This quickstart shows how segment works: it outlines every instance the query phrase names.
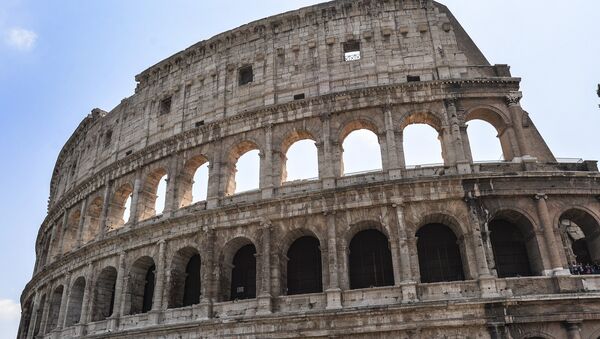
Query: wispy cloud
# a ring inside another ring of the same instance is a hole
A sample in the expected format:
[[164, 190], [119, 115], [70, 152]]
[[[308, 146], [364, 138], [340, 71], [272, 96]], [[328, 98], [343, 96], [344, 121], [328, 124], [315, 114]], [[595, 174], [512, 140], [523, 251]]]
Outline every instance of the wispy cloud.
[[4, 299], [0, 299], [0, 339], [5, 339], [14, 338], [17, 332], [19, 323], [20, 315], [20, 305], [12, 300]]
[[21, 28], [17, 27], [9, 28], [5, 33], [5, 43], [9, 46], [18, 50], [23, 51], [28, 51], [34, 48], [35, 44], [37, 40], [38, 36], [34, 31]]

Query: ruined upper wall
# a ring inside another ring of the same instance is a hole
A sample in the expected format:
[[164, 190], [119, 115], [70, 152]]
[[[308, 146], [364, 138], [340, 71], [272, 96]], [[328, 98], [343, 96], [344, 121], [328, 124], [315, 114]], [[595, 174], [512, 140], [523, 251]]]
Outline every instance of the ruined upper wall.
[[[313, 97], [360, 88], [389, 85], [407, 82], [409, 76], [419, 76], [421, 81], [509, 76], [505, 68], [491, 66], [446, 7], [429, 0], [371, 0], [357, 1], [341, 0], [317, 5], [256, 21], [201, 42], [160, 62], [138, 75], [136, 93], [108, 113], [97, 110], [86, 118], [62, 150], [53, 173], [49, 206], [53, 205], [62, 194], [103, 168], [173, 135], [262, 107], [286, 103], [300, 97]], [[361, 60], [349, 62], [344, 61], [344, 45], [350, 41], [360, 42]], [[239, 69], [252, 65], [253, 81], [245, 85], [239, 85]], [[169, 113], [163, 113], [164, 103], [170, 101]]]

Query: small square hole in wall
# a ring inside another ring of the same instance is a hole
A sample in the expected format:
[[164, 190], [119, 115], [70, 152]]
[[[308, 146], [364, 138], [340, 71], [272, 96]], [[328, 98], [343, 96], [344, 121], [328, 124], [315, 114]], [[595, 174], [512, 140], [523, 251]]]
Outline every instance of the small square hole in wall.
[[164, 115], [170, 113], [171, 111], [172, 102], [172, 98], [170, 97], [163, 99], [160, 103], [160, 111], [159, 109], [160, 115]]
[[414, 76], [408, 75], [407, 77], [407, 81], [410, 82], [420, 82], [421, 80], [420, 76]]
[[253, 82], [253, 70], [252, 66], [248, 65], [250, 66], [245, 66], [239, 69], [239, 84], [240, 86], [248, 84], [252, 82]]
[[344, 43], [343, 47], [344, 53], [344, 60], [347, 62], [352, 61], [356, 61], [361, 59], [360, 44], [360, 42], [355, 40], [351, 40], [353, 41], [348, 41]]

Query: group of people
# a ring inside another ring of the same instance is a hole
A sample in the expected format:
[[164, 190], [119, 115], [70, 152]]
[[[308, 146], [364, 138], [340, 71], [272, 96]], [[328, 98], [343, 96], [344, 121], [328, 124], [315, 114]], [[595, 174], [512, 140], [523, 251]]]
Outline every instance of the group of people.
[[600, 264], [580, 264], [578, 263], [573, 265], [569, 268], [572, 275], [585, 275], [600, 274]]

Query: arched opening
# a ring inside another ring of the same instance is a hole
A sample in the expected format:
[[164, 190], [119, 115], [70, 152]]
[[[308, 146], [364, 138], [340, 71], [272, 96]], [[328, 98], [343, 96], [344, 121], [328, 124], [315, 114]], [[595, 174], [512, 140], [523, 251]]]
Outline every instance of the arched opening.
[[457, 238], [453, 231], [448, 226], [441, 224], [429, 224], [420, 228], [416, 234], [417, 238], [417, 248], [421, 280], [422, 283], [447, 282], [454, 281], [460, 281], [465, 279], [461, 254]]
[[404, 128], [402, 134], [405, 163], [406, 167], [417, 166], [444, 165], [443, 151], [442, 149], [440, 135], [438, 131], [430, 125], [422, 123], [409, 124]]
[[168, 177], [167, 171], [163, 168], [158, 168], [150, 173], [145, 179], [139, 194], [139, 201], [137, 206], [140, 211], [139, 216], [139, 220], [146, 220], [163, 213], [165, 208]]
[[234, 300], [251, 299], [256, 297], [256, 249], [253, 244], [249, 244], [240, 248], [233, 257], [232, 264], [231, 279], [230, 300]]
[[199, 155], [193, 157], [187, 161], [178, 179], [179, 202], [179, 208], [185, 207], [206, 200], [207, 196], [209, 173], [209, 163], [206, 157]]
[[65, 288], [61, 285], [54, 289], [51, 296], [50, 303], [49, 311], [46, 328], [46, 333], [49, 332], [57, 327], [63, 293]]
[[226, 195], [231, 195], [247, 191], [258, 189], [260, 184], [260, 154], [259, 147], [254, 143], [250, 141], [244, 141], [235, 146], [230, 152], [228, 158], [228, 178], [225, 190]]
[[165, 203], [167, 188], [167, 182], [168, 178], [166, 174], [160, 178], [159, 183], [157, 189], [155, 205], [155, 215], [159, 215], [163, 213], [165, 208]]
[[529, 276], [533, 275], [527, 248], [526, 238], [516, 225], [508, 221], [500, 219], [496, 219], [489, 222], [490, 239], [494, 256], [497, 273], [500, 278], [525, 276]]
[[256, 149], [247, 152], [240, 156], [235, 166], [236, 171], [235, 172], [234, 186], [235, 188], [234, 193], [237, 194], [258, 189], [260, 180], [260, 151]]
[[467, 122], [468, 127], [467, 130], [472, 157], [473, 161], [504, 161], [504, 155], [498, 135], [498, 132], [495, 127], [486, 121], [478, 119], [474, 119]]
[[131, 269], [129, 281], [130, 284], [129, 291], [131, 299], [130, 302], [130, 310], [127, 314], [137, 314], [149, 312], [152, 308], [152, 304], [154, 295], [155, 279], [155, 271], [156, 267], [152, 258], [148, 257], [142, 257], [135, 262]]
[[196, 249], [187, 246], [186, 248], [179, 250], [173, 259], [171, 267], [171, 290], [169, 304], [169, 308], [177, 308], [200, 304], [201, 288], [201, 258]]
[[314, 141], [310, 139], [304, 139], [294, 142], [287, 150], [287, 151], [283, 157], [282, 176], [282, 182], [301, 180], [315, 179], [319, 177], [318, 158], [318, 151]]
[[79, 225], [81, 217], [80, 209], [76, 206], [75, 209], [70, 213], [68, 217], [65, 231], [63, 241], [63, 254], [71, 251], [77, 247], [77, 240], [79, 228]]
[[23, 305], [21, 318], [18, 333], [18, 338], [27, 338], [29, 331], [30, 326], [33, 313], [33, 299], [31, 296]]
[[381, 171], [383, 167], [382, 164], [381, 150], [378, 137], [374, 132], [368, 129], [359, 129], [351, 132], [344, 138], [342, 143], [343, 157], [341, 166], [343, 175], [350, 175], [364, 172]]
[[358, 233], [352, 238], [349, 248], [349, 265], [350, 289], [356, 289], [394, 285], [393, 267], [388, 239], [384, 234], [376, 230], [366, 230]]
[[92, 314], [92, 321], [99, 321], [107, 319], [113, 314], [114, 308], [115, 290], [117, 278], [117, 270], [113, 267], [105, 267], [100, 273], [96, 281]]
[[582, 209], [570, 209], [560, 216], [560, 227], [562, 239], [565, 246], [569, 263], [571, 270], [574, 274], [600, 274], [600, 226], [594, 216]]
[[69, 298], [65, 323], [66, 326], [71, 326], [79, 323], [80, 322], [82, 307], [84, 292], [86, 284], [86, 281], [84, 277], [79, 277], [72, 286], [69, 294]]
[[40, 334], [41, 328], [42, 317], [43, 317], [44, 306], [46, 303], [46, 296], [44, 293], [40, 299], [39, 305], [37, 307], [36, 314], [36, 318], [34, 329], [34, 333], [33, 331], [34, 336]]
[[124, 184], [115, 192], [110, 204], [107, 219], [106, 226], [108, 231], [114, 230], [122, 227], [125, 223], [129, 222], [130, 216], [133, 187], [131, 184]]
[[192, 203], [197, 203], [202, 201], [206, 201], [207, 197], [208, 188], [209, 172], [209, 163], [205, 163], [196, 169], [193, 179], [192, 198]]
[[320, 244], [317, 238], [309, 236], [305, 236], [296, 240], [290, 247], [287, 253], [288, 260], [287, 265], [287, 294], [290, 295], [314, 293], [322, 292], [322, 270]]
[[97, 197], [88, 205], [87, 209], [83, 231], [82, 238], [82, 243], [86, 244], [94, 240], [100, 232], [100, 217], [102, 212], [103, 204], [103, 200], [101, 197]]

